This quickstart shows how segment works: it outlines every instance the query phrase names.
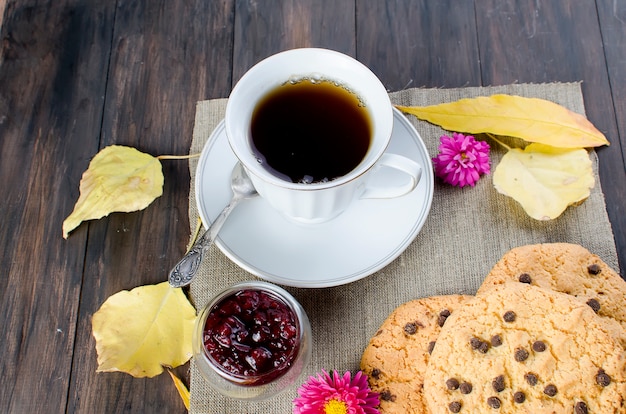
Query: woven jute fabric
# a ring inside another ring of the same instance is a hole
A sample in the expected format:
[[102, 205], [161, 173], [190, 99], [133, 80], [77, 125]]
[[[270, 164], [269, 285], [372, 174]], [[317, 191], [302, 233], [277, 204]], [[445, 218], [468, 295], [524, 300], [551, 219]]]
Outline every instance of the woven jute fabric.
[[[312, 359], [302, 380], [322, 370], [355, 371], [359, 368], [360, 357], [370, 338], [393, 309], [406, 301], [427, 296], [458, 293], [474, 294], [488, 272], [505, 252], [516, 246], [546, 242], [567, 242], [580, 244], [599, 256], [615, 270], [619, 270], [614, 241], [598, 176], [597, 155], [590, 151], [596, 182], [590, 196], [582, 205], [568, 208], [559, 218], [549, 221], [537, 221], [528, 217], [517, 202], [495, 191], [490, 175], [482, 178], [475, 187], [456, 188], [436, 181], [431, 211], [421, 231], [409, 247], [396, 259], [383, 269], [363, 279], [343, 286], [321, 289], [301, 289], [286, 287], [303, 306], [311, 321], [314, 342]], [[492, 87], [476, 87], [452, 89], [410, 89], [389, 94], [392, 102], [399, 105], [432, 105], [461, 99], [502, 93], [547, 99], [562, 105], [577, 113], [584, 114], [584, 103], [579, 83], [556, 83], [552, 84], [520, 84]], [[190, 412], [215, 414], [268, 413], [292, 413], [292, 401], [297, 395], [297, 384], [267, 401], [250, 403], [222, 397], [211, 389], [191, 362]], [[256, 278], [231, 262], [217, 247], [212, 247], [189, 292], [198, 310], [216, 293], [231, 284]], [[224, 117], [226, 99], [198, 102], [191, 154], [200, 153], [214, 128]], [[436, 155], [440, 136], [447, 133], [438, 127], [408, 116], [424, 141], [431, 157]], [[197, 160], [190, 161], [191, 185], [189, 208], [191, 235], [195, 232], [198, 221], [194, 182]], [[492, 151], [492, 166], [496, 166], [505, 151], [491, 141]]]

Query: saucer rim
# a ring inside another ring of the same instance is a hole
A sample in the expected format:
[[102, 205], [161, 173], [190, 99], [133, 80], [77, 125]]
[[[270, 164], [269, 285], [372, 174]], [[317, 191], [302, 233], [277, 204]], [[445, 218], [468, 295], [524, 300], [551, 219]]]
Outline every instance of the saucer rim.
[[[371, 275], [385, 267], [401, 255], [414, 240], [421, 231], [430, 213], [434, 192], [434, 174], [430, 157], [427, 149], [420, 135], [404, 114], [394, 107], [393, 111], [394, 127], [396, 122], [401, 122], [408, 132], [421, 157], [428, 161], [428, 165], [423, 166], [422, 180], [429, 180], [423, 192], [424, 200], [420, 208], [416, 208], [415, 220], [411, 220], [413, 224], [403, 238], [393, 243], [393, 247], [384, 251], [384, 256], [379, 260], [354, 272], [329, 279], [309, 279], [303, 280], [292, 277], [288, 278], [260, 268], [248, 262], [246, 258], [235, 253], [232, 248], [218, 236], [213, 242], [228, 259], [245, 271], [266, 281], [280, 285], [301, 288], [322, 288], [340, 286], [359, 280]], [[214, 145], [221, 139], [227, 139], [225, 130], [224, 119], [222, 119], [213, 130], [203, 148], [197, 165], [195, 179], [196, 204], [199, 216], [205, 228], [210, 222], [204, 209], [201, 191], [202, 187], [201, 175], [204, 175], [206, 161]], [[237, 163], [236, 156], [228, 144], [228, 150]], [[284, 222], [299, 227], [299, 223]], [[232, 167], [229, 162], [228, 168], [233, 168]]]

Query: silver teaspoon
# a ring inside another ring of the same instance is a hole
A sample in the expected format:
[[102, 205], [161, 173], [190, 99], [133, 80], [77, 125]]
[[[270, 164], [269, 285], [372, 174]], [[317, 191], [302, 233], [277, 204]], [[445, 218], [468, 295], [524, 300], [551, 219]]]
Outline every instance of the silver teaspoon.
[[231, 187], [233, 195], [230, 202], [210, 225], [206, 231], [189, 251], [174, 267], [170, 272], [169, 277], [169, 282], [172, 287], [181, 287], [189, 285], [195, 277], [205, 254], [217, 236], [221, 228], [229, 215], [239, 202], [245, 199], [254, 197], [258, 195], [250, 179], [246, 173], [242, 165], [238, 162], [233, 169], [231, 176]]

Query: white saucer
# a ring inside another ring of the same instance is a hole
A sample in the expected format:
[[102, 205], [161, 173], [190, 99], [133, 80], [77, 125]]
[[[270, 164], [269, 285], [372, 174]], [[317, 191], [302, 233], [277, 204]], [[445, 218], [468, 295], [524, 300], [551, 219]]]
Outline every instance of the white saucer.
[[[400, 154], [415, 160], [423, 167], [422, 177], [417, 187], [410, 193], [399, 198], [382, 200], [378, 199], [358, 200], [348, 210], [329, 222], [313, 225], [298, 224], [287, 219], [273, 209], [260, 197], [244, 201], [231, 213], [215, 242], [222, 252], [243, 269], [265, 280], [287, 286], [310, 288], [337, 286], [361, 279], [381, 269], [401, 254], [417, 236], [429, 213], [433, 197], [434, 179], [431, 161], [425, 146], [416, 130], [401, 113], [394, 108], [394, 128], [388, 152]], [[199, 214], [205, 226], [212, 222], [230, 200], [230, 174], [237, 160], [229, 146], [222, 120], [213, 132], [202, 151], [196, 174], [196, 192]]]

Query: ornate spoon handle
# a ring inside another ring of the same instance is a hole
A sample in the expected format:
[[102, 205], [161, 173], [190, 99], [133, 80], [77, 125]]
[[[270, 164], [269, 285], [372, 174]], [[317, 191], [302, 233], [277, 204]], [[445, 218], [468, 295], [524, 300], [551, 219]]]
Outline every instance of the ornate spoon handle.
[[241, 198], [233, 198], [230, 204], [226, 206], [220, 214], [211, 224], [205, 233], [198, 239], [194, 245], [174, 267], [169, 274], [169, 282], [172, 287], [181, 287], [189, 285], [195, 277], [206, 252], [207, 252], [233, 208], [237, 205]]

